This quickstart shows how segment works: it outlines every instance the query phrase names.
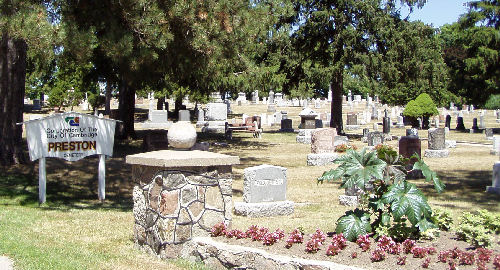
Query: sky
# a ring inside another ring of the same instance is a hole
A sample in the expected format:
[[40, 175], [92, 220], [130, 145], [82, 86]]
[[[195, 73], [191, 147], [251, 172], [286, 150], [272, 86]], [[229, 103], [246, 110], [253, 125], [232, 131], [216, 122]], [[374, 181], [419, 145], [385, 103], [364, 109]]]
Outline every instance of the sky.
[[[445, 24], [450, 24], [457, 21], [460, 15], [466, 13], [467, 8], [463, 5], [471, 0], [428, 0], [422, 9], [414, 9], [413, 13], [410, 16], [410, 20], [413, 21], [419, 20], [427, 24], [432, 24], [434, 28], [440, 27]], [[403, 8], [401, 13], [404, 18], [408, 13], [408, 9]]]

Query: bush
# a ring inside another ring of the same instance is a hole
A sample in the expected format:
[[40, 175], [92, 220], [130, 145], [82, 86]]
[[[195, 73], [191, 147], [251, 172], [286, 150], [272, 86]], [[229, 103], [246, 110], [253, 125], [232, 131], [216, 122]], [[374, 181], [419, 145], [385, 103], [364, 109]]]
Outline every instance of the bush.
[[439, 114], [438, 113], [437, 107], [429, 95], [425, 93], [421, 93], [415, 100], [412, 100], [407, 104], [403, 113], [404, 116], [413, 117], [417, 118], [418, 117], [428, 117]]
[[485, 108], [488, 109], [500, 109], [500, 94], [496, 94], [498, 95], [490, 95], [490, 96], [486, 102], [485, 104]]
[[439, 114], [438, 113], [437, 107], [429, 95], [425, 93], [421, 93], [415, 100], [420, 107], [420, 109], [422, 114], [421, 115], [425, 117], [429, 117], [435, 115]]
[[403, 115], [408, 117], [412, 117], [416, 118], [422, 115], [422, 112], [420, 107], [416, 101], [415, 100], [411, 100], [406, 106], [403, 112]]
[[[477, 215], [469, 212], [465, 212], [460, 218], [458, 228], [456, 229], [456, 233], [459, 238], [477, 247], [486, 247], [492, 244], [492, 234], [496, 229], [496, 221], [495, 214], [491, 214], [486, 210], [481, 210]], [[491, 223], [493, 220], [493, 224]]]
[[434, 209], [432, 214], [431, 219], [433, 222], [440, 230], [447, 231], [451, 229], [451, 225], [453, 224], [453, 220], [451, 216], [451, 213], [447, 210], [446, 210], [438, 208]]

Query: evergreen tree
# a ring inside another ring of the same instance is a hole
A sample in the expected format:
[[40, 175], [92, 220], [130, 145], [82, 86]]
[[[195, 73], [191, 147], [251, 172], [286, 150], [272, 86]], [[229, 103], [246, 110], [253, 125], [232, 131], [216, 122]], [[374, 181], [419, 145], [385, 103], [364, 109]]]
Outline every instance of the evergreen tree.
[[46, 7], [42, 1], [27, 1], [1, 0], [0, 5], [0, 107], [2, 117], [0, 121], [0, 165], [9, 165], [23, 162], [22, 126], [15, 124], [23, 121], [23, 102], [25, 91], [27, 57], [47, 62], [52, 54], [51, 45], [54, 36], [55, 30], [47, 20]]
[[[472, 103], [478, 105], [484, 105], [487, 99], [493, 94], [498, 93], [500, 86], [500, 43], [499, 16], [500, 4], [496, 1], [485, 1], [471, 1], [469, 12], [462, 16], [457, 23], [446, 25], [442, 27], [440, 37], [442, 40], [444, 48], [444, 58], [449, 70], [450, 83], [449, 86], [449, 91], [462, 98], [457, 103]], [[479, 25], [483, 23], [486, 25]]]
[[[385, 28], [387, 20], [399, 16], [395, 6], [395, 1], [391, 0], [387, 1], [375, 0], [364, 1], [348, 0], [339, 1], [335, 0], [314, 1], [296, 0], [294, 6], [296, 14], [295, 23], [298, 28], [293, 35], [297, 43], [297, 48], [314, 62], [322, 67], [329, 76], [333, 97], [330, 126], [336, 128], [339, 133], [343, 133], [342, 116], [342, 96], [345, 68], [354, 65], [357, 53], [365, 53], [374, 48], [383, 49], [378, 43], [380, 30]], [[421, 6], [427, 1], [423, 0], [408, 0], [401, 2], [410, 6]]]

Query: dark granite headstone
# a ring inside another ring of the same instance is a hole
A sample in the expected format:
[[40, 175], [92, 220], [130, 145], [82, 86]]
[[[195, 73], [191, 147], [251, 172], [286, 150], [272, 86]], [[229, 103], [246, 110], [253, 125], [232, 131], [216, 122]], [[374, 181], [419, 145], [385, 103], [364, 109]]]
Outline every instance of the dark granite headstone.
[[457, 123], [456, 130], [465, 130], [464, 121], [463, 122], [463, 117], [460, 117], [460, 115], [457, 119]]
[[479, 129], [478, 124], [478, 120], [477, 118], [473, 118], [473, 124], [472, 128], [473, 130], [477, 130]]
[[447, 115], [446, 117], [445, 126], [446, 127], [449, 129], [451, 128], [451, 115]]
[[418, 137], [412, 136], [402, 136], [400, 140], [399, 141], [399, 154], [407, 158], [409, 158], [416, 153], [420, 156], [421, 156], [421, 141]]
[[280, 131], [285, 132], [292, 132], [294, 131], [292, 121], [292, 119], [282, 119], [281, 122], [281, 127]]
[[390, 117], [384, 117], [383, 120], [383, 132], [384, 134], [388, 134], [390, 133], [390, 129], [391, 119]]
[[315, 128], [323, 128], [323, 121], [320, 119], [315, 119]]

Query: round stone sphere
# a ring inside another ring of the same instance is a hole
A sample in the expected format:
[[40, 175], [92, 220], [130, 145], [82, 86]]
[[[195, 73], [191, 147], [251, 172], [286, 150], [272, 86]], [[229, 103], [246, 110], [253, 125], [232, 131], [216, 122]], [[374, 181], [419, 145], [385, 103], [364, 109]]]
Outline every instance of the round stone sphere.
[[170, 129], [169, 127], [167, 138], [168, 138], [169, 145], [176, 149], [188, 149], [192, 147], [196, 142], [197, 135], [196, 130], [190, 122], [186, 121], [180, 121], [171, 125]]

